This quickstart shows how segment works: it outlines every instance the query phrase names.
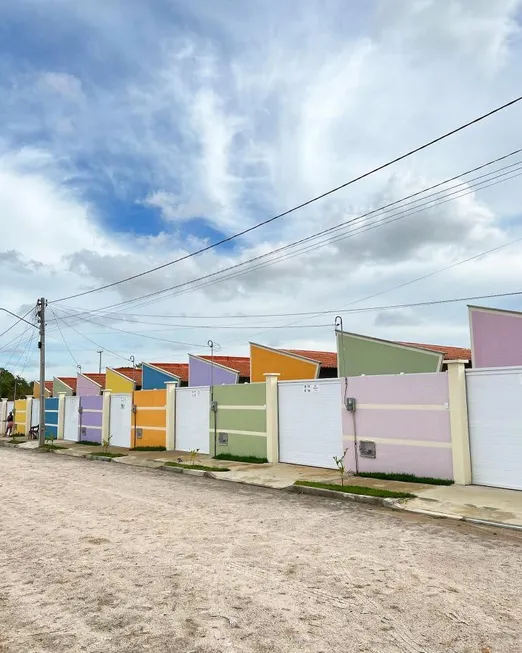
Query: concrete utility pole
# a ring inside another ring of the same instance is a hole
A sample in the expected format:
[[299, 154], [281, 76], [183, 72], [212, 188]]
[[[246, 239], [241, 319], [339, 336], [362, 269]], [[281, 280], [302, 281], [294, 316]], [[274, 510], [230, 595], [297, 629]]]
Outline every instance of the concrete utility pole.
[[102, 372], [102, 358], [103, 350], [97, 350], [97, 352], [99, 355], [99, 374], [103, 373]]
[[39, 446], [41, 447], [45, 445], [45, 378], [46, 374], [45, 367], [45, 316], [46, 300], [42, 296], [37, 303], [37, 315], [39, 322], [39, 341], [38, 346], [40, 350], [40, 393], [39, 416]]

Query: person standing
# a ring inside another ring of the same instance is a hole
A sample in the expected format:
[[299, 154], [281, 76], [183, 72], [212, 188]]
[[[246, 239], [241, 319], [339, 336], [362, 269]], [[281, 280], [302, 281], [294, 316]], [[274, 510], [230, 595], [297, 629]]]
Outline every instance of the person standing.
[[14, 424], [14, 420], [13, 413], [11, 410], [8, 415], [6, 420], [7, 424], [6, 431], [6, 437], [12, 436], [11, 435], [13, 430]]

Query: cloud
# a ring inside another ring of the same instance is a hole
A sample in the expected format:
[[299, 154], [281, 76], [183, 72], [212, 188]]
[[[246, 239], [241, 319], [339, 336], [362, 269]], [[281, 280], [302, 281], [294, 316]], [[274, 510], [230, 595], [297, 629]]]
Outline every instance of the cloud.
[[[1, 288], [11, 305], [29, 305], [42, 294], [55, 299], [110, 283], [187, 254], [212, 241], [207, 226], [228, 236], [326, 191], [518, 95], [519, 2], [509, 0], [468, 2], [464, 0], [353, 4], [304, 0], [297, 16], [282, 3], [254, 1], [243, 6], [231, 1], [194, 0], [188, 8], [177, 2], [92, 3], [85, 0], [22, 0], [1, 10], [6, 25], [14, 26], [28, 56], [16, 57], [16, 42], [0, 45], [0, 118], [5, 128], [0, 146]], [[510, 290], [521, 267], [519, 245], [394, 291], [395, 287], [518, 236], [522, 186], [513, 180], [368, 231], [379, 215], [372, 215], [345, 231], [351, 237], [329, 242], [298, 257], [290, 249], [278, 264], [257, 263], [257, 268], [215, 284], [219, 277], [117, 309], [121, 314], [96, 317], [97, 324], [68, 320], [95, 345], [62, 323], [63, 333], [83, 365], [97, 367], [97, 344], [124, 355], [139, 351], [146, 358], [185, 358], [188, 348], [145, 339], [132, 332], [152, 333], [154, 316], [318, 312], [316, 316], [162, 320], [191, 325], [189, 329], [174, 326], [159, 337], [204, 344], [211, 336], [231, 353], [245, 353], [247, 341], [258, 333], [270, 345], [334, 349], [333, 316], [320, 311], [338, 309], [375, 294], [359, 305], [401, 303]], [[92, 310], [208, 275], [363, 214], [512, 150], [521, 110], [517, 106], [392, 167], [236, 240], [233, 247], [219, 248], [111, 289], [53, 307], [65, 319], [74, 308]], [[406, 311], [346, 314], [351, 330], [394, 339], [467, 344], [466, 311], [458, 305]], [[53, 320], [49, 326], [53, 360], [66, 373], [72, 363]], [[43, 15], [54, 23], [53, 41], [42, 42], [34, 27]], [[136, 205], [149, 209], [138, 216], [144, 222], [157, 212], [159, 228], [134, 223], [130, 217]], [[303, 329], [269, 329], [296, 321]], [[0, 314], [0, 333], [13, 322]], [[251, 329], [218, 328], [250, 323]], [[125, 329], [128, 335], [109, 330], [108, 326]], [[17, 327], [5, 337], [23, 334]]]
[[387, 327], [392, 326], [409, 326], [422, 324], [420, 317], [410, 310], [390, 310], [380, 312], [375, 316], [374, 325], [377, 326]]

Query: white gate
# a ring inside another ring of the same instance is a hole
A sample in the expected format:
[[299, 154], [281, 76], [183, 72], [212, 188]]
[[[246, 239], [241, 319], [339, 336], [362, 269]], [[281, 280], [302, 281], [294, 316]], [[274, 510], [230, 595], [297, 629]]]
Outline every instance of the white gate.
[[490, 368], [466, 371], [469, 428], [472, 472], [472, 482], [476, 484], [522, 490], [522, 367]]
[[176, 389], [176, 436], [175, 449], [181, 451], [190, 451], [194, 449], [199, 449], [200, 453], [209, 453], [210, 409], [210, 387], [188, 387]]
[[79, 403], [80, 397], [74, 396], [65, 396], [64, 425], [64, 439], [71, 441], [79, 441]]
[[31, 415], [31, 427], [36, 426], [39, 424], [39, 420], [40, 400], [39, 398], [33, 398], [32, 402]]
[[110, 442], [111, 446], [130, 448], [131, 444], [131, 425], [132, 403], [132, 394], [111, 394], [110, 401], [110, 415], [109, 426]]
[[278, 383], [279, 417], [279, 458], [281, 462], [329, 468], [336, 468], [333, 456], [342, 456], [342, 429], [341, 388], [339, 379], [320, 379], [311, 381], [286, 381]]

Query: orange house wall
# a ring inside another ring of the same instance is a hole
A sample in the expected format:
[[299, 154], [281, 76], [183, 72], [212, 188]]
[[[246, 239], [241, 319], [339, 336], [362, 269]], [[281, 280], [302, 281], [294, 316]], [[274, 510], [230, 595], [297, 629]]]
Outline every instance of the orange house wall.
[[261, 382], [265, 381], [264, 373], [279, 373], [279, 381], [290, 380], [301, 380], [316, 379], [320, 368], [319, 364], [313, 362], [309, 362], [285, 353], [256, 346], [251, 344], [250, 349], [251, 371], [251, 382]]
[[[136, 427], [142, 429], [142, 437], [138, 440], [133, 432], [133, 439], [132, 446], [136, 447], [155, 446], [166, 446], [166, 390], [145, 390], [134, 392], [134, 404], [136, 408], [135, 421], [136, 419]], [[133, 427], [134, 425], [134, 415], [133, 417]]]

